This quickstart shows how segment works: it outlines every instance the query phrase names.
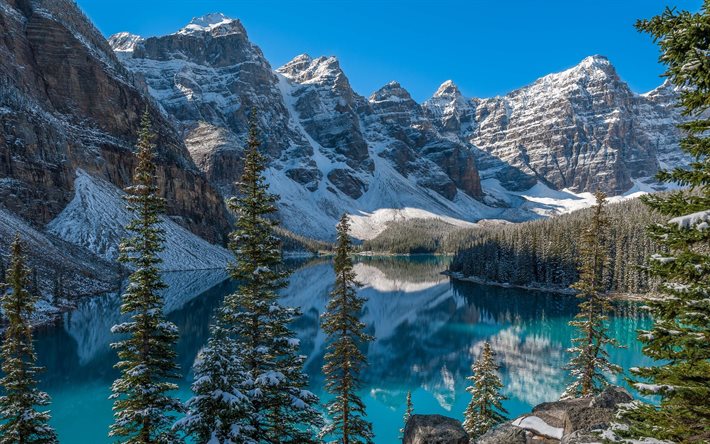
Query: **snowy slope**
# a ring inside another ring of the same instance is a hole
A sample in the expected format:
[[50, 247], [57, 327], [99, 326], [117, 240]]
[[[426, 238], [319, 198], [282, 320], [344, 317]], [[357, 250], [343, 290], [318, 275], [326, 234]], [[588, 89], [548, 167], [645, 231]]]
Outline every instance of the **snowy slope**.
[[[118, 247], [120, 240], [128, 236], [128, 232], [124, 228], [132, 218], [131, 213], [125, 208], [124, 193], [106, 181], [92, 176], [82, 170], [78, 170], [75, 182], [75, 195], [73, 199], [59, 215], [47, 225], [47, 230], [68, 242], [85, 248], [109, 261], [114, 261], [118, 256]], [[166, 233], [165, 250], [159, 254], [162, 260], [161, 268], [166, 271], [224, 268], [232, 256], [226, 249], [211, 244], [193, 234], [168, 218], [164, 216], [162, 225]]]

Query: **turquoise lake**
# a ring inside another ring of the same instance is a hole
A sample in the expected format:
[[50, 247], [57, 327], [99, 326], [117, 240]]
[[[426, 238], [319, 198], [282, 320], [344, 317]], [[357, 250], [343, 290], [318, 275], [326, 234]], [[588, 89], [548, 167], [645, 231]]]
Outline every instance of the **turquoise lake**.
[[[500, 363], [505, 395], [510, 399], [503, 404], [513, 418], [539, 403], [557, 399], [568, 381], [563, 366], [569, 358], [566, 351], [575, 332], [566, 324], [576, 313], [577, 299], [571, 296], [453, 281], [440, 274], [447, 264], [445, 258], [424, 256], [404, 258], [359, 258], [356, 264], [357, 277], [363, 285], [360, 293], [369, 299], [362, 316], [375, 340], [368, 348], [369, 366], [364, 376], [366, 383], [361, 395], [366, 403], [378, 444], [396, 444], [403, 417], [407, 390], [411, 390], [415, 413], [437, 413], [460, 418], [469, 400], [465, 388], [471, 365], [486, 340], [490, 341]], [[98, 444], [110, 442], [107, 432], [112, 416], [109, 388], [117, 374], [113, 367], [116, 357], [108, 345], [116, 338], [108, 331], [118, 320], [119, 294], [113, 294], [86, 300], [56, 326], [39, 330], [36, 336], [40, 364], [47, 369], [42, 375], [42, 388], [52, 396], [52, 423], [64, 444]], [[178, 347], [180, 365], [185, 376], [179, 392], [181, 398], [188, 398], [192, 362], [206, 339], [210, 317], [223, 296], [234, 289], [221, 270], [166, 274], [166, 280], [171, 287], [166, 296], [166, 311], [182, 332]], [[323, 397], [321, 369], [325, 338], [319, 327], [319, 317], [323, 312], [334, 277], [330, 260], [321, 259], [294, 263], [289, 285], [284, 291], [283, 304], [301, 307], [303, 315], [293, 326], [301, 340], [312, 391]], [[642, 354], [635, 331], [648, 326], [650, 321], [635, 303], [617, 303], [610, 320], [610, 332], [627, 348], [611, 350], [611, 359], [625, 369], [650, 363]], [[622, 376], [616, 382], [625, 386]]]

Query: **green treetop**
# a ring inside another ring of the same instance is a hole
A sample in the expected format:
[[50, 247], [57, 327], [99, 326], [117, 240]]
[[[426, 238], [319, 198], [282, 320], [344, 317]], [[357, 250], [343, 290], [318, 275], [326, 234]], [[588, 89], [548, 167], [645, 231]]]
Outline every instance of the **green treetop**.
[[684, 134], [680, 147], [693, 159], [688, 168], [678, 168], [658, 174], [661, 180], [682, 185], [685, 189], [665, 195], [652, 195], [643, 199], [647, 205], [667, 218], [667, 223], [649, 227], [649, 234], [666, 249], [667, 253], [651, 256], [650, 271], [661, 283], [663, 296], [647, 301], [653, 320], [652, 328], [639, 334], [646, 355], [658, 361], [659, 365], [632, 370], [641, 380], [634, 383], [641, 393], [660, 396], [659, 407], [644, 406], [629, 415], [636, 420], [633, 431], [637, 434], [684, 443], [710, 441], [710, 321], [710, 151], [710, 118], [707, 113], [710, 105], [710, 1], [706, 0], [698, 13], [668, 9], [661, 15], [637, 23], [638, 29], [651, 35], [661, 48], [660, 60], [667, 68], [665, 75], [679, 91], [679, 105], [687, 121], [679, 126]]
[[30, 324], [38, 297], [27, 290], [30, 285], [30, 270], [26, 267], [22, 244], [18, 235], [11, 246], [11, 259], [6, 278], [7, 285], [0, 298], [0, 305], [8, 322], [0, 352], [1, 368], [4, 375], [0, 380], [0, 385], [5, 393], [0, 398], [0, 444], [54, 444], [58, 442], [54, 430], [48, 425], [50, 416], [48, 411], [38, 411], [37, 407], [49, 406], [50, 399], [47, 394], [37, 389], [36, 374], [43, 369], [36, 366], [36, 357]]
[[325, 430], [325, 434], [332, 434], [338, 437], [338, 442], [345, 444], [373, 443], [372, 426], [366, 419], [366, 407], [356, 392], [362, 386], [361, 373], [367, 363], [362, 348], [373, 339], [365, 333], [365, 325], [360, 319], [365, 300], [356, 293], [359, 286], [353, 267], [349, 217], [344, 213], [337, 226], [337, 242], [334, 261], [335, 285], [331, 293], [326, 312], [323, 316], [322, 327], [330, 340], [324, 359], [323, 373], [326, 377], [326, 390], [334, 396], [327, 406], [332, 422]]
[[583, 300], [579, 305], [579, 312], [569, 324], [577, 329], [578, 336], [573, 339], [573, 347], [567, 350], [574, 355], [566, 367], [574, 378], [561, 397], [566, 398], [592, 396], [601, 392], [608, 384], [605, 374], [615, 374], [621, 371], [620, 367], [610, 362], [606, 346], [619, 344], [607, 334], [607, 314], [611, 309], [611, 303], [605, 291], [604, 277], [609, 264], [607, 243], [609, 223], [605, 210], [606, 196], [599, 191], [596, 195], [596, 203], [590, 225], [581, 233], [579, 279], [572, 287], [578, 291], [578, 297]]
[[322, 424], [322, 417], [316, 409], [318, 398], [307, 390], [307, 377], [303, 371], [304, 356], [299, 353], [299, 342], [288, 325], [300, 314], [297, 309], [281, 306], [278, 291], [285, 287], [287, 274], [283, 269], [280, 242], [275, 233], [276, 196], [269, 192], [265, 176], [266, 160], [260, 151], [256, 122], [252, 114], [242, 176], [239, 185], [239, 195], [229, 201], [229, 206], [237, 215], [236, 229], [230, 235], [230, 247], [237, 261], [229, 268], [231, 277], [240, 283], [239, 289], [225, 298], [221, 315], [237, 348], [236, 357], [249, 376], [243, 391], [251, 406], [249, 426], [253, 440], [260, 443], [302, 444], [316, 442], [316, 431]]
[[114, 402], [114, 422], [111, 426], [109, 435], [118, 438], [124, 443], [161, 443], [174, 439], [172, 428], [174, 420], [172, 413], [182, 411], [182, 404], [168, 393], [178, 388], [174, 381], [178, 378], [174, 347], [178, 337], [177, 327], [163, 316], [163, 301], [160, 291], [165, 288], [158, 266], [161, 261], [157, 254], [163, 249], [164, 231], [161, 226], [160, 215], [164, 207], [164, 200], [159, 196], [155, 178], [154, 148], [149, 115], [147, 110], [142, 119], [137, 148], [137, 166], [134, 172], [133, 185], [126, 188], [128, 208], [135, 216], [126, 228], [132, 235], [120, 244], [120, 260], [135, 269], [129, 278], [129, 284], [122, 296], [121, 313], [130, 316], [130, 320], [114, 326], [111, 331], [126, 337], [111, 346], [118, 351], [119, 362], [115, 365], [121, 372], [120, 377], [113, 382], [111, 398]]
[[495, 359], [495, 354], [489, 342], [485, 342], [481, 356], [471, 367], [472, 375], [466, 378], [472, 383], [466, 390], [473, 396], [464, 413], [463, 427], [473, 441], [495, 426], [505, 421], [507, 412], [502, 405], [502, 400], [508, 399], [499, 392], [503, 386], [498, 374], [499, 366]]

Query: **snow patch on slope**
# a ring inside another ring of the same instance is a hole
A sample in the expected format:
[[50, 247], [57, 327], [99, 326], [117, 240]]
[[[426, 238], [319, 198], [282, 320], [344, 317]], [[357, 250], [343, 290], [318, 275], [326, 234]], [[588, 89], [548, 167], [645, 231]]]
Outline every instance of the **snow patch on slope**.
[[[95, 254], [112, 261], [118, 257], [120, 240], [129, 235], [125, 228], [132, 218], [132, 213], [125, 208], [124, 193], [106, 181], [94, 177], [81, 170], [77, 170], [74, 198], [58, 216], [48, 224], [47, 230], [68, 242], [81, 246]], [[210, 244], [168, 218], [162, 217], [162, 226], [166, 233], [165, 250], [159, 255], [162, 260], [161, 269], [165, 271], [190, 270], [218, 268], [224, 268], [232, 256], [229, 251], [221, 247]]]

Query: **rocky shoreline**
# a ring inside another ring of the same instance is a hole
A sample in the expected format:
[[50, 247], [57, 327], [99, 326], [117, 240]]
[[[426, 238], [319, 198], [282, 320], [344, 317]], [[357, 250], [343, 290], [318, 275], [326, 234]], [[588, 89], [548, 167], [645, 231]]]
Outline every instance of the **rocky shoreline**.
[[469, 442], [477, 444], [588, 444], [606, 442], [632, 442], [636, 444], [663, 444], [655, 439], [625, 441], [618, 436], [618, 432], [627, 428], [619, 414], [623, 408], [631, 405], [633, 398], [625, 389], [615, 386], [609, 386], [601, 393], [592, 397], [569, 399], [542, 403], [533, 408], [531, 412], [499, 425], [474, 441], [470, 441], [459, 420], [440, 415], [413, 415], [407, 423], [404, 431], [403, 444], [468, 444]]

